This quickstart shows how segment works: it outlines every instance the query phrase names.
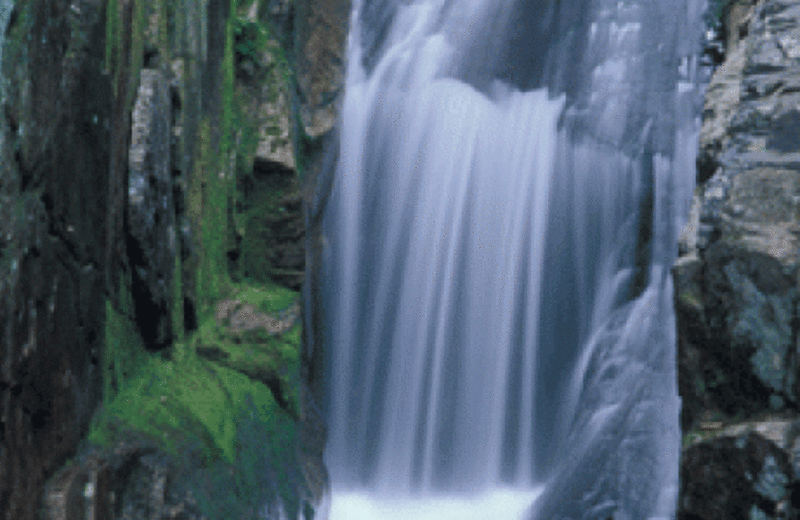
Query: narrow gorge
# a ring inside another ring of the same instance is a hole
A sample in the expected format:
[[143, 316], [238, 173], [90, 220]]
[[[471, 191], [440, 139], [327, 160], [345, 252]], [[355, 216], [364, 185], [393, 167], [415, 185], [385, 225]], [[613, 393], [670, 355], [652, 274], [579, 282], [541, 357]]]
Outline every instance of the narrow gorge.
[[800, 0], [0, 0], [0, 517], [4, 520], [312, 520], [771, 520], [800, 518], [800, 273]]

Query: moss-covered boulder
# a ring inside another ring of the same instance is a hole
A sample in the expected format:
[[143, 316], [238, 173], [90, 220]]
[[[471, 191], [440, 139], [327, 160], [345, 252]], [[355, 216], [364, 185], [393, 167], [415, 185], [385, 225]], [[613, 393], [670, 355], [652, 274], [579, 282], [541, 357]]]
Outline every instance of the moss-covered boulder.
[[51, 479], [46, 495], [47, 518], [70, 518], [70, 511], [94, 511], [95, 518], [264, 518], [264, 510], [281, 510], [292, 519], [302, 512], [309, 519], [322, 503], [328, 479], [323, 467], [307, 454], [321, 453], [321, 447], [310, 445], [320, 424], [319, 417], [302, 409], [300, 398], [302, 385], [299, 379], [299, 331], [297, 294], [281, 287], [230, 286], [226, 295], [202, 321], [198, 331], [173, 347], [170, 356], [148, 355], [110, 402], [105, 403], [95, 416], [91, 428], [76, 457]]

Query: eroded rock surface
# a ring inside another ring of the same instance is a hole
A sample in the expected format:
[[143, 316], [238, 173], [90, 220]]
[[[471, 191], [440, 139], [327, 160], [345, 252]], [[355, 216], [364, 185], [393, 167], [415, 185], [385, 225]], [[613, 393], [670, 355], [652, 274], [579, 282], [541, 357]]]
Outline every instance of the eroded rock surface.
[[774, 442], [755, 432], [750, 432], [734, 436], [726, 435], [693, 444], [684, 450], [681, 471], [681, 488], [678, 518], [682, 520], [695, 519], [783, 519], [796, 518], [798, 512], [795, 495], [797, 484], [789, 458]]
[[103, 74], [104, 2], [97, 0], [77, 0], [73, 2], [17, 2], [10, 17], [2, 55], [4, 97], [0, 111], [0, 253], [0, 518], [11, 520], [37, 519], [43, 482], [74, 451], [101, 397], [100, 361], [102, 352], [105, 310], [104, 282], [106, 213], [109, 190], [109, 130], [112, 93], [110, 79]]
[[129, 152], [128, 201], [129, 250], [135, 280], [133, 286], [138, 321], [142, 327], [142, 333], [149, 346], [163, 348], [171, 339], [171, 316], [176, 249], [175, 226], [175, 208], [173, 198], [173, 187], [170, 165], [171, 105], [167, 82], [159, 70], [143, 69], [140, 74], [140, 82], [132, 115], [131, 143]]
[[[282, 416], [280, 433], [243, 419], [238, 443], [257, 454], [267, 440], [276, 448], [271, 459], [236, 460], [223, 470], [204, 468], [192, 478], [176, 471], [183, 465], [179, 458], [170, 462], [160, 443], [152, 442], [145, 452], [129, 446], [120, 450], [81, 447], [105, 390], [110, 401], [124, 388], [142, 359], [166, 364], [175, 345], [195, 332], [223, 278], [232, 193], [226, 191], [239, 159], [277, 164], [294, 175], [294, 151], [289, 134], [293, 102], [289, 88], [277, 89], [263, 82], [288, 80], [287, 61], [273, 42], [262, 58], [273, 76], [254, 78], [252, 104], [235, 96], [244, 93], [228, 80], [243, 81], [244, 69], [233, 71], [226, 30], [239, 19], [227, 0], [165, 2], [77, 0], [70, 2], [19, 0], [8, 17], [9, 2], [0, 2], [0, 22], [9, 21], [2, 50], [2, 106], [0, 110], [0, 433], [0, 519], [34, 520], [45, 506], [53, 518], [200, 518], [187, 492], [209, 493], [221, 471], [263, 475], [241, 516], [277, 518], [288, 511], [309, 514], [319, 508], [329, 488], [322, 458], [325, 430], [310, 398], [296, 398], [295, 417], [278, 408], [268, 395], [260, 396]], [[302, 221], [297, 189], [276, 204], [275, 213], [292, 213], [267, 222], [291, 237], [292, 246], [276, 252], [294, 287], [302, 281]], [[287, 41], [294, 40], [292, 2], [263, 0], [245, 5], [262, 21], [266, 15], [280, 21]], [[285, 315], [260, 316], [259, 326], [300, 343], [297, 306]], [[230, 131], [232, 116], [248, 108], [257, 123], [256, 133]], [[244, 335], [255, 333], [244, 307], [237, 320]], [[298, 347], [293, 343], [281, 355], [296, 360]], [[141, 338], [150, 349], [164, 347], [160, 354], [140, 351]], [[226, 456], [233, 452], [231, 436], [225, 431]], [[301, 394], [302, 381], [294, 381], [293, 394]], [[291, 503], [276, 499], [277, 495], [297, 498]], [[155, 420], [148, 408], [137, 415]], [[222, 414], [222, 423], [230, 425], [234, 418]], [[221, 506], [215, 517], [228, 518]], [[43, 487], [55, 473], [52, 487]]]
[[737, 0], [727, 10], [727, 58], [716, 71], [708, 87], [697, 164], [697, 186], [689, 219], [679, 242], [680, 257], [673, 268], [679, 356], [679, 391], [683, 401], [681, 420], [684, 434], [678, 519], [690, 520], [799, 518], [800, 514], [798, 411], [800, 405], [798, 319], [800, 239], [800, 65], [800, 2], [793, 0]]
[[710, 410], [730, 415], [773, 409], [796, 408], [800, 403], [797, 351], [798, 331], [798, 283], [800, 182], [800, 57], [795, 50], [800, 37], [800, 1], [766, 0], [754, 4], [738, 2], [747, 8], [741, 18], [739, 34], [745, 35], [715, 74], [708, 89], [698, 164], [698, 186], [689, 223], [684, 231], [680, 247], [682, 255], [674, 267], [679, 345], [679, 382], [683, 405], [682, 425], [687, 432], [703, 413]]

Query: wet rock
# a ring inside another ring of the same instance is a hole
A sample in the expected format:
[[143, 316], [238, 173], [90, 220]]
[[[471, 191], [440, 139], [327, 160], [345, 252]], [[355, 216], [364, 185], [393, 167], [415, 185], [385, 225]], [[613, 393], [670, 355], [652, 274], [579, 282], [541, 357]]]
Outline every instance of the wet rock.
[[799, 517], [794, 495], [798, 484], [792, 466], [793, 457], [787, 451], [788, 445], [796, 440], [795, 423], [766, 421], [759, 423], [735, 425], [715, 437], [693, 443], [683, 450], [681, 469], [681, 491], [677, 518], [682, 520], [695, 519], [711, 520], [739, 518], [786, 519]]
[[239, 189], [243, 196], [240, 202], [241, 216], [240, 240], [237, 260], [245, 277], [261, 282], [276, 282], [295, 291], [300, 289], [305, 277], [305, 225], [297, 173], [273, 162], [267, 162], [256, 159], [252, 176], [240, 178]]
[[91, 448], [81, 453], [69, 464], [61, 468], [50, 480], [45, 490], [44, 520], [67, 520], [89, 518], [96, 520], [140, 520], [205, 520], [191, 492], [181, 492], [176, 489], [175, 482], [179, 477], [171, 458], [157, 448], [154, 444], [139, 440], [120, 442], [112, 448]]
[[3, 519], [32, 520], [38, 517], [39, 499], [45, 480], [74, 451], [101, 397], [100, 361], [102, 356], [105, 307], [106, 214], [109, 189], [109, 123], [112, 92], [109, 77], [103, 74], [105, 24], [102, 1], [78, 0], [71, 3], [17, 2], [8, 24], [2, 54], [3, 93], [0, 124], [0, 275], [0, 515]]
[[707, 92], [698, 163], [698, 186], [689, 222], [684, 231], [679, 249], [681, 256], [673, 267], [679, 354], [679, 388], [683, 399], [682, 424], [687, 431], [705, 411], [718, 411], [730, 416], [795, 407], [800, 403], [796, 338], [798, 329], [797, 306], [800, 294], [797, 278], [800, 255], [800, 230], [798, 204], [800, 189], [800, 126], [797, 109], [798, 89], [790, 85], [800, 85], [800, 62], [791, 56], [800, 31], [800, 1], [764, 0], [740, 12], [738, 34], [743, 36], [713, 77]]
[[[259, 381], [269, 388], [276, 402], [296, 419], [299, 419], [297, 392], [292, 389], [300, 383], [290, 376], [291, 370], [290, 366], [297, 360], [286, 354], [286, 344], [280, 345], [281, 336], [291, 330], [298, 320], [300, 312], [300, 304], [297, 299], [288, 307], [276, 313], [261, 312], [255, 305], [236, 299], [228, 299], [216, 303], [215, 315], [217, 338], [215, 343], [205, 342], [196, 346], [196, 353], [203, 357], [240, 372], [255, 380]], [[299, 348], [299, 345], [288, 345], [289, 349]]]
[[215, 319], [219, 325], [226, 324], [228, 330], [235, 334], [240, 334], [241, 332], [262, 329], [269, 335], [282, 334], [291, 328], [299, 317], [300, 307], [299, 301], [294, 302], [290, 307], [274, 315], [259, 311], [254, 305], [244, 304], [239, 300], [224, 300], [216, 305]]
[[128, 248], [134, 273], [133, 294], [138, 321], [145, 342], [152, 347], [164, 347], [171, 339], [171, 316], [176, 248], [175, 212], [170, 165], [170, 130], [171, 108], [168, 84], [159, 70], [143, 69], [132, 115], [131, 141], [129, 155], [128, 202], [128, 226], [130, 237]]
[[338, 111], [338, 105], [343, 97], [343, 88], [346, 63], [345, 56], [347, 32], [350, 9], [350, 1], [307, 0], [298, 4], [297, 11], [297, 36], [300, 46], [296, 49], [298, 93], [301, 117], [305, 132], [308, 136], [317, 137], [327, 133], [335, 124]]
[[677, 517], [682, 520], [696, 518], [707, 520], [727, 518], [800, 518], [798, 468], [800, 449], [800, 422], [796, 418], [764, 415], [760, 419], [742, 422], [705, 422], [688, 435], [689, 442], [684, 445], [681, 467], [681, 495]]

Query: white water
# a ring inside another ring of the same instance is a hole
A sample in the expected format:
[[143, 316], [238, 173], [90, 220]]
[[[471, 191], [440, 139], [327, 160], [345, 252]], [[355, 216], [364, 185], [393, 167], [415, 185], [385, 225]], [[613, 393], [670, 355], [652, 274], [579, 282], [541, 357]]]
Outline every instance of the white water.
[[[329, 437], [325, 457], [334, 485], [330, 518], [334, 520], [457, 519], [519, 519], [544, 489], [552, 495], [539, 506], [541, 519], [558, 513], [558, 495], [582, 496], [573, 506], [587, 518], [667, 518], [674, 515], [679, 441], [671, 280], [669, 274], [678, 233], [692, 190], [696, 117], [688, 115], [673, 128], [670, 156], [652, 146], [659, 121], [642, 118], [639, 148], [620, 145], [626, 122], [625, 101], [630, 99], [626, 62], [613, 54], [594, 70], [589, 86], [592, 97], [604, 98], [593, 134], [576, 132], [564, 116], [565, 95], [552, 96], [545, 89], [522, 91], [497, 79], [478, 89], [461, 76], [485, 29], [509, 20], [510, 6], [493, 0], [424, 0], [398, 3], [381, 54], [369, 71], [362, 64], [362, 3], [356, 0], [351, 21], [345, 99], [341, 114], [340, 151], [331, 197], [324, 215], [323, 299], [325, 303]], [[648, 250], [638, 240], [643, 198], [653, 200]], [[611, 40], [623, 41], [632, 29], [612, 24]], [[636, 253], [648, 257], [637, 265]]]
[[332, 507], [330, 513], [330, 519], [367, 520], [488, 520], [520, 518], [538, 494], [538, 490], [516, 491], [505, 489], [495, 489], [467, 497], [454, 497], [450, 495], [439, 495], [420, 497], [377, 496], [373, 493], [340, 491], [334, 489]]

